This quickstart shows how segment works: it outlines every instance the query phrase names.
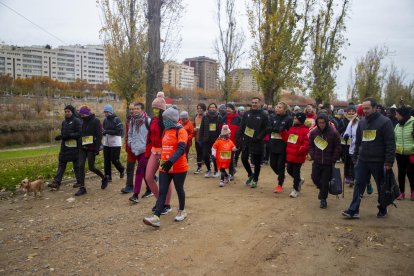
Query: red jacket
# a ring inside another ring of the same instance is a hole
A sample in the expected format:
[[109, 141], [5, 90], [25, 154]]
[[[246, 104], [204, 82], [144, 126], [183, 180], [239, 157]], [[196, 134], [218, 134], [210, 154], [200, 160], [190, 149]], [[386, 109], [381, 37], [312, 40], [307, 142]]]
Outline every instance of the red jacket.
[[293, 126], [287, 131], [281, 133], [283, 140], [287, 142], [286, 153], [286, 158], [287, 162], [296, 163], [304, 163], [309, 149], [309, 129], [303, 124], [297, 126]]
[[158, 117], [154, 117], [151, 121], [148, 134], [147, 137], [147, 142], [145, 156], [147, 158], [149, 158], [151, 154], [151, 150], [153, 147], [161, 149], [162, 147], [162, 132], [158, 125], [159, 121]]
[[236, 113], [233, 114], [229, 113], [225, 116], [227, 117], [227, 122], [226, 122], [229, 127], [230, 131], [231, 131], [230, 135], [230, 139], [235, 145], [236, 143], [236, 134], [239, 128], [240, 124], [240, 118], [235, 118], [239, 115]]

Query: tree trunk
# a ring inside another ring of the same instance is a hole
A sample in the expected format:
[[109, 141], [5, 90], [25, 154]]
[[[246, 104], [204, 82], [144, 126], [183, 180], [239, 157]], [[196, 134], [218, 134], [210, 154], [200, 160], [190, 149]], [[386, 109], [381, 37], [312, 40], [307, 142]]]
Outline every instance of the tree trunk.
[[156, 93], [162, 90], [162, 80], [163, 64], [161, 60], [160, 47], [160, 38], [161, 16], [161, 10], [162, 0], [147, 0], [148, 8], [148, 12], [147, 16], [148, 24], [148, 41], [149, 45], [148, 52], [147, 74], [146, 91], [146, 112], [152, 117], [152, 110], [151, 103], [155, 97]]

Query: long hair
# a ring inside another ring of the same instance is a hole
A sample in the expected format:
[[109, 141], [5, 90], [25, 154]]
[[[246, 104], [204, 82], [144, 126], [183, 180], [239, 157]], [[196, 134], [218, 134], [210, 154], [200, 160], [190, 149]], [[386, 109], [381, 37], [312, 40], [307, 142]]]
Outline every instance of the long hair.
[[158, 120], [158, 125], [160, 129], [160, 137], [162, 137], [164, 131], [163, 116], [162, 117], [164, 110], [161, 110], [161, 108], [159, 113]]

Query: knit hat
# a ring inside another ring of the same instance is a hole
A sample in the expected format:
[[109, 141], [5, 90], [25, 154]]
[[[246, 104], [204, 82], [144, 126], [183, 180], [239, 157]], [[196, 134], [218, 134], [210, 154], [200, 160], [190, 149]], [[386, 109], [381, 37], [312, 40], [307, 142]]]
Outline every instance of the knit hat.
[[404, 118], [405, 118], [410, 116], [410, 111], [412, 110], [408, 107], [406, 106], [402, 106], [396, 109], [397, 114], [398, 113]]
[[222, 136], [229, 135], [230, 135], [231, 131], [232, 130], [230, 130], [228, 125], [223, 125], [221, 131], [220, 135]]
[[187, 111], [182, 111], [180, 114], [180, 119], [188, 119], [189, 117], [189, 115]]
[[298, 119], [301, 124], [303, 124], [305, 122], [306, 118], [306, 114], [302, 112], [299, 112], [295, 114], [294, 117]]
[[294, 111], [301, 111], [301, 108], [299, 106], [295, 106], [294, 109]]
[[179, 121], [179, 113], [177, 109], [170, 107], [164, 111], [162, 115], [164, 120], [170, 120], [176, 123]]
[[343, 109], [339, 109], [337, 114], [340, 115], [344, 115], [345, 113]]
[[226, 112], [226, 105], [224, 104], [219, 105], [219, 109], [218, 107], [219, 112], [224, 113]]
[[113, 114], [114, 112], [113, 107], [109, 104], [108, 104], [104, 106], [104, 112], [107, 112]]
[[75, 109], [72, 105], [68, 104], [70, 105], [65, 106], [64, 110], [69, 110], [73, 113], [71, 114], [75, 114]]
[[244, 106], [240, 106], [236, 109], [239, 111], [244, 111], [245, 110]]
[[164, 97], [164, 92], [160, 91], [157, 94], [156, 98], [153, 100], [152, 105], [153, 108], [159, 108], [161, 110], [166, 110], [166, 103]]
[[234, 112], [235, 110], [235, 105], [231, 103], [229, 103], [225, 106], [233, 110]]
[[357, 111], [356, 110], [356, 106], [352, 104], [349, 104], [347, 110], [347, 112], [351, 110]]
[[363, 108], [361, 104], [359, 106], [358, 104], [357, 111], [357, 115], [361, 117], [365, 116], [364, 115]]
[[90, 108], [86, 106], [82, 106], [79, 111], [79, 114], [83, 115], [87, 115], [88, 116], [92, 114]]

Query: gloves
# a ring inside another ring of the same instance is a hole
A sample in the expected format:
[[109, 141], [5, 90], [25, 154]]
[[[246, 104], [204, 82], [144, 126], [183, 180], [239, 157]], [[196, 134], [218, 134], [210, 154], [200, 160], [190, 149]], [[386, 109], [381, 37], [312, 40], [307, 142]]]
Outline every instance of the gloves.
[[161, 167], [164, 171], [168, 173], [168, 172], [171, 168], [173, 164], [170, 160], [168, 160], [162, 164]]
[[54, 138], [56, 141], [60, 141], [62, 139], [62, 135], [58, 135]]

